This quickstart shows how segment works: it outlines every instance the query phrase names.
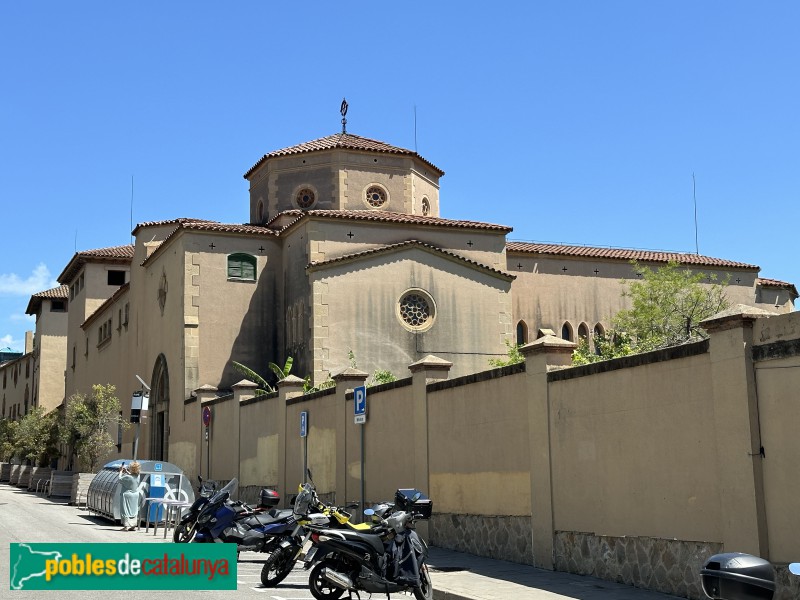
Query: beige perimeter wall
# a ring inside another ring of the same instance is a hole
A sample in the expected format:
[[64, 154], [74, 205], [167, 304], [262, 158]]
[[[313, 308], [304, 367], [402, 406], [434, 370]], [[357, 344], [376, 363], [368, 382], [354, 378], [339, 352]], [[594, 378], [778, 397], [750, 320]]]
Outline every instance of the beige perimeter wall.
[[[563, 340], [546, 337], [524, 347], [525, 363], [448, 380], [449, 363], [429, 356], [410, 366], [412, 377], [368, 389], [368, 421], [364, 427], [353, 423], [352, 388], [365, 382], [367, 374], [351, 369], [336, 377], [336, 388], [303, 396], [301, 380], [291, 377], [280, 383], [277, 394], [256, 398], [245, 381], [229, 396], [218, 398], [213, 390], [198, 390], [199, 405], [214, 409], [210, 476], [218, 479], [239, 478], [252, 501], [260, 485], [276, 487], [286, 502], [302, 479], [304, 464], [311, 468], [320, 493], [342, 504], [361, 497], [361, 433], [366, 451], [364, 489], [367, 504], [388, 498], [397, 487], [416, 487], [430, 494], [434, 504], [434, 518], [419, 529], [435, 545], [556, 569], [592, 575], [689, 598], [703, 598], [698, 573], [704, 562], [714, 553], [741, 551], [766, 557], [778, 567], [778, 600], [797, 597], [800, 590], [789, 578], [785, 564], [800, 557], [800, 480], [795, 476], [800, 453], [797, 424], [800, 420], [800, 314], [794, 313], [766, 318], [738, 314], [709, 323], [710, 340], [661, 351], [579, 367], [568, 367], [571, 349]], [[308, 438], [300, 438], [300, 413], [309, 416]], [[201, 427], [195, 427], [195, 445], [204, 449]]]

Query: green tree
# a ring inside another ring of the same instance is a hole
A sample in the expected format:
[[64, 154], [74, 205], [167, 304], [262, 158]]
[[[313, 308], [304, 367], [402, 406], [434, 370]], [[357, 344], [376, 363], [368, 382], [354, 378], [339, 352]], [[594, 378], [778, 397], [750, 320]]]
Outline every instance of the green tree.
[[9, 419], [2, 419], [0, 422], [0, 461], [7, 462], [17, 453], [17, 432], [20, 422]]
[[633, 266], [641, 275], [641, 280], [629, 282], [622, 295], [630, 299], [632, 308], [620, 311], [612, 320], [612, 329], [604, 336], [596, 336], [595, 351], [590, 348], [587, 340], [582, 340], [573, 356], [573, 364], [583, 364], [635, 353], [640, 353], [707, 338], [707, 334], [699, 325], [701, 321], [729, 307], [730, 303], [726, 294], [729, 276], [719, 283], [715, 277], [693, 272], [674, 261], [654, 270], [632, 261]]
[[493, 358], [489, 359], [489, 364], [494, 367], [501, 367], [520, 363], [524, 361], [524, 357], [520, 351], [522, 344], [513, 344], [510, 340], [506, 339], [505, 344], [507, 348], [507, 358], [503, 359], [497, 359]]
[[69, 444], [83, 466], [94, 473], [99, 465], [99, 460], [111, 451], [117, 443], [109, 431], [116, 432], [119, 426], [126, 428], [130, 426], [120, 415], [120, 401], [116, 396], [116, 387], [110, 384], [97, 384], [92, 387], [92, 395], [74, 394], [68, 400], [66, 410], [64, 426], [60, 433], [61, 442]]
[[36, 407], [21, 419], [16, 434], [16, 444], [21, 455], [36, 466], [43, 466], [48, 464], [50, 459], [58, 455], [57, 442], [57, 411], [46, 412], [43, 407]]

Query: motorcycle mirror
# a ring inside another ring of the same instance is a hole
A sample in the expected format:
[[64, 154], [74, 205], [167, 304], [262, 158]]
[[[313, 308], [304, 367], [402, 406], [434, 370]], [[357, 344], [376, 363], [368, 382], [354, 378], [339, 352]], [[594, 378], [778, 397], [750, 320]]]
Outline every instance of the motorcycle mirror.
[[791, 563], [789, 566], [789, 570], [792, 574], [800, 576], [800, 563]]
[[418, 491], [417, 493], [413, 495], [412, 500], [412, 502], [417, 502], [420, 498], [422, 495], [422, 493]]
[[365, 517], [370, 517], [374, 515], [375, 513], [375, 511], [373, 509], [369, 508], [367, 509], [365, 509], [363, 514], [364, 514]]

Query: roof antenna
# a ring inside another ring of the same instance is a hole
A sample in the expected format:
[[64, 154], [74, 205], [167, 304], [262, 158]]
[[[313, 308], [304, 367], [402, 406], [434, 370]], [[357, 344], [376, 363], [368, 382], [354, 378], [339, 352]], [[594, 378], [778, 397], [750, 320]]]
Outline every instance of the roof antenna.
[[698, 229], [697, 218], [697, 213], [696, 190], [696, 184], [695, 175], [693, 171], [693, 188], [694, 210], [695, 233], [696, 249], [696, 254], [699, 255]]
[[346, 116], [348, 109], [348, 103], [344, 97], [341, 104], [340, 111], [342, 118], [341, 122], [342, 124], [342, 134], [346, 134], [346, 127], [347, 121]]
[[132, 245], [134, 240], [133, 235], [133, 208], [134, 186], [134, 177], [132, 174], [131, 179], [131, 189], [130, 212], [130, 221], [131, 241]]
[[417, 147], [417, 108], [415, 103], [414, 106], [414, 146], [415, 152], [418, 152]]

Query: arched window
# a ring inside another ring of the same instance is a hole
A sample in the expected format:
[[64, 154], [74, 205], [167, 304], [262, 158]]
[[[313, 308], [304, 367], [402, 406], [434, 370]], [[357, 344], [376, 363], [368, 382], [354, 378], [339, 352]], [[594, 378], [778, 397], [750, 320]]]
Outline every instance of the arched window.
[[526, 344], [528, 341], [528, 328], [525, 322], [521, 320], [518, 323], [516, 327], [516, 343], [519, 345]]
[[228, 255], [228, 279], [245, 280], [254, 281], [256, 278], [256, 266], [257, 262], [256, 257], [248, 254], [238, 253]]
[[599, 323], [594, 326], [593, 333], [593, 338], [596, 338], [593, 340], [594, 352], [595, 354], [599, 355], [601, 351], [599, 342], [599, 338], [605, 337], [605, 330], [603, 326]]
[[565, 322], [562, 326], [561, 337], [565, 340], [569, 341], [573, 341], [573, 329], [569, 322]]
[[578, 331], [578, 336], [579, 338], [588, 339], [589, 333], [588, 327], [585, 323], [581, 323], [579, 326]]

